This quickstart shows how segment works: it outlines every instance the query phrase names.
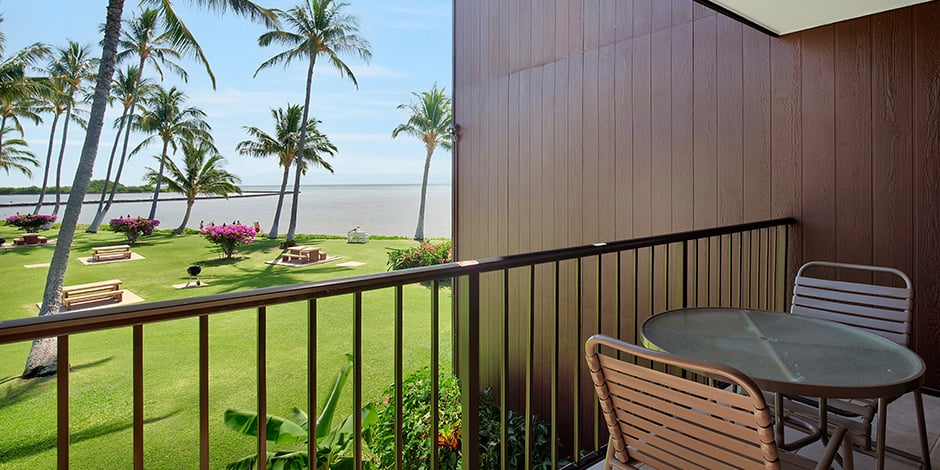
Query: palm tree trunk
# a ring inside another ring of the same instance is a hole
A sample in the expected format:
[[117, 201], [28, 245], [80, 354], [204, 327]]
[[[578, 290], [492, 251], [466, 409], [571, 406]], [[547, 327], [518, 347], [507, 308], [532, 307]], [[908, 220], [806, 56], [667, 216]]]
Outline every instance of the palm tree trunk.
[[275, 214], [268, 237], [270, 239], [278, 239], [279, 220], [281, 215], [283, 203], [286, 191], [286, 187], [288, 182], [289, 176], [290, 165], [285, 167], [281, 185]]
[[67, 139], [69, 125], [72, 108], [71, 104], [69, 104], [66, 110], [65, 119], [57, 164], [56, 175], [56, 200], [55, 207], [52, 213], [54, 215], [58, 214], [61, 202], [61, 173]]
[[[80, 160], [78, 165], [47, 277], [42, 303], [39, 316], [58, 314], [61, 308], [61, 293], [72, 244], [85, 193], [92, 174], [103, 124], [114, 66], [117, 44], [120, 33], [123, 0], [109, 0], [105, 30], [105, 40], [89, 122]], [[57, 371], [57, 338], [44, 338], [33, 342], [22, 377], [26, 378], [52, 374]]]
[[167, 152], [169, 140], [165, 140], [164, 143], [160, 161], [159, 169], [155, 186], [152, 204], [148, 219], [154, 219], [162, 182], [163, 173], [165, 168], [165, 163], [167, 156]]
[[185, 214], [183, 219], [179, 227], [172, 232], [174, 234], [181, 234], [185, 228], [191, 214], [191, 210], [194, 204], [195, 196], [187, 198], [187, 206]]
[[296, 171], [289, 228], [285, 243], [288, 246], [293, 245], [297, 219], [297, 212], [299, 200], [299, 191], [303, 162], [303, 158], [306, 142], [306, 131], [309, 113], [310, 103], [310, 95], [312, 84], [312, 77], [316, 59], [315, 54], [311, 59], [307, 73], [305, 99], [301, 124], [301, 130], [298, 145], [297, 157], [295, 157]]
[[[120, 138], [128, 113], [129, 108], [125, 108], [123, 113], [121, 119], [114, 143], [111, 150], [109, 161], [107, 168], [104, 186], [97, 207], [95, 216], [91, 224], [86, 231], [88, 233], [96, 233], [103, 217], [102, 212], [104, 208], [105, 200], [108, 193], [108, 186]], [[112, 187], [116, 187], [117, 182], [113, 182]]]
[[429, 170], [431, 160], [434, 150], [433, 148], [428, 148], [424, 169], [419, 208], [419, 212], [417, 225], [414, 239], [418, 241], [424, 241], [424, 225], [426, 202], [426, 198]]
[[[127, 157], [129, 141], [129, 136], [132, 126], [127, 122], [124, 128], [124, 133], [121, 157], [116, 175], [106, 204], [103, 210], [99, 210], [92, 223], [96, 231], [103, 221], [112, 206], [116, 191]], [[139, 89], [142, 79], [145, 62], [144, 58], [141, 58], [138, 67], [138, 74], [134, 87], [132, 100], [128, 107], [129, 113], [130, 116], [136, 108], [139, 96]]]
[[38, 214], [42, 207], [45, 194], [47, 187], [53, 149], [55, 132], [60, 114], [55, 112], [51, 128], [44, 172], [43, 183], [37, 204], [33, 213]]

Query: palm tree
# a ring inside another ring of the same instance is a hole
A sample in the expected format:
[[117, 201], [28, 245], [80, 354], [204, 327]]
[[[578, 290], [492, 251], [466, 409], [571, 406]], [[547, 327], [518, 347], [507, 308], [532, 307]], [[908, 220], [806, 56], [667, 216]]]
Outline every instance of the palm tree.
[[[91, 57], [90, 48], [69, 40], [67, 47], [58, 48], [58, 56], [48, 65], [47, 69], [52, 80], [61, 84], [60, 99], [64, 101], [65, 107], [65, 114], [56, 171], [56, 203], [52, 214], [57, 214], [61, 203], [61, 173], [69, 127], [69, 123], [73, 120], [73, 113], [78, 102], [78, 95], [85, 95], [85, 82], [93, 80], [98, 62], [97, 58]], [[38, 204], [41, 205], [42, 193]], [[44, 181], [43, 188], [48, 184]]]
[[[104, 120], [120, 34], [124, 0], [109, 0], [104, 31], [103, 52], [94, 93], [88, 127], [67, 206], [62, 220], [57, 242], [48, 272], [39, 316], [57, 314], [61, 308], [61, 294], [72, 243], [87, 187], [92, 174]], [[56, 338], [45, 338], [34, 341], [27, 360], [22, 377], [27, 378], [48, 375], [56, 372]], [[226, 7], [232, 8], [236, 13], [271, 24], [274, 18], [272, 13], [247, 0], [195, 0], [201, 5], [215, 7], [223, 12]], [[172, 10], [172, 3], [158, 0], [146, 0], [160, 5], [168, 16], [176, 17]]]
[[[0, 34], [0, 129], [6, 129], [8, 121], [13, 122], [13, 127], [23, 138], [23, 130], [20, 120], [21, 116], [38, 125], [42, 120], [35, 111], [35, 98], [43, 92], [42, 80], [27, 75], [26, 70], [44, 58], [49, 52], [48, 46], [41, 43], [35, 43], [19, 51], [11, 57], [5, 57], [5, 37]], [[0, 24], [5, 20], [0, 14]], [[2, 150], [2, 140], [0, 140], [0, 150]]]
[[[184, 217], [179, 227], [173, 231], [174, 235], [182, 233], [190, 217], [192, 208], [198, 194], [215, 194], [227, 198], [229, 193], [241, 194], [241, 190], [236, 184], [240, 182], [240, 178], [220, 168], [224, 162], [224, 157], [220, 155], [212, 144], [204, 141], [195, 142], [189, 141], [182, 141], [181, 148], [184, 157], [182, 169], [168, 157], [163, 157], [160, 167], [165, 167], [167, 172], [165, 179], [168, 190], [181, 193], [186, 197], [187, 205]], [[151, 183], [156, 184], [164, 176], [160, 173], [149, 168], [146, 177]]]
[[[275, 121], [275, 132], [273, 136], [255, 127], [245, 127], [246, 131], [255, 140], [246, 140], [237, 144], [236, 148], [241, 154], [256, 157], [277, 156], [279, 165], [284, 169], [274, 220], [268, 235], [270, 239], [277, 239], [280, 216], [289, 176], [290, 169], [298, 152], [302, 109], [299, 105], [292, 105], [288, 103], [286, 111], [282, 108], [276, 110], [272, 109], [271, 113]], [[332, 166], [320, 156], [326, 154], [333, 156], [337, 149], [326, 136], [319, 132], [316, 126], [319, 121], [312, 119], [307, 124], [306, 132], [312, 145], [307, 145], [305, 151], [303, 173], [310, 164], [321, 166], [332, 173]]]
[[438, 146], [448, 150], [452, 148], [453, 132], [453, 121], [451, 100], [445, 93], [444, 89], [439, 89], [435, 83], [431, 90], [420, 93], [412, 93], [416, 99], [410, 103], [398, 105], [398, 109], [408, 109], [411, 114], [406, 122], [397, 126], [392, 133], [392, 137], [396, 138], [402, 132], [418, 137], [424, 144], [426, 149], [426, 156], [424, 168], [417, 226], [414, 238], [420, 241], [424, 241], [424, 223], [428, 177], [432, 155]]
[[[277, 54], [260, 65], [254, 75], [266, 68], [281, 64], [287, 67], [294, 59], [308, 61], [306, 79], [305, 98], [298, 147], [304, 149], [307, 141], [306, 130], [310, 108], [310, 97], [313, 73], [317, 58], [322, 55], [344, 77], [349, 77], [358, 88], [358, 83], [353, 73], [341, 58], [340, 54], [352, 53], [367, 61], [371, 56], [369, 42], [357, 34], [359, 29], [357, 19], [343, 12], [347, 3], [336, 3], [332, 0], [306, 0], [303, 4], [278, 13], [281, 20], [292, 27], [293, 31], [278, 29], [264, 33], [258, 38], [259, 45], [264, 47], [274, 44], [282, 44], [290, 48]], [[289, 229], [285, 243], [292, 246], [296, 227], [302, 159], [297, 159]]]
[[[180, 53], [172, 48], [174, 37], [166, 28], [161, 28], [159, 11], [151, 9], [143, 9], [139, 15], [135, 14], [130, 21], [124, 21], [128, 29], [122, 35], [119, 46], [123, 49], [116, 54], [116, 63], [118, 64], [135, 56], [139, 59], [134, 76], [136, 80], [133, 84], [121, 83], [121, 96], [127, 97], [129, 92], [130, 100], [122, 99], [125, 113], [122, 119], [126, 118], [128, 111], [136, 110], [138, 99], [147, 90], [142, 88], [144, 68], [148, 62], [152, 63], [162, 80], [164, 76], [161, 64], [172, 71], [185, 81], [189, 78], [187, 72], [172, 60], [180, 58]], [[114, 194], [127, 154], [131, 126], [126, 126], [123, 138], [124, 142], [118, 174], [113, 184], [110, 198], [105, 208], [104, 199], [117, 145], [121, 134], [121, 127], [118, 129], [108, 167], [108, 174], [95, 217], [86, 232], [95, 233], [106, 215], [111, 206]], [[119, 74], [118, 80], [127, 80], [128, 76], [123, 77]], [[119, 125], [125, 125], [123, 119]]]
[[[39, 162], [35, 159], [33, 154], [26, 149], [27, 144], [24, 140], [17, 138], [12, 139], [5, 139], [4, 147], [0, 147], [0, 169], [4, 169], [8, 175], [11, 169], [18, 170], [28, 177], [32, 177], [32, 172], [28, 165], [37, 166]], [[0, 129], [0, 138], [11, 132], [16, 132], [16, 128], [11, 127]]]
[[148, 218], [155, 218], [157, 204], [161, 188], [164, 165], [167, 160], [168, 150], [171, 146], [175, 152], [180, 141], [198, 142], [202, 141], [212, 145], [212, 137], [209, 132], [211, 128], [205, 120], [206, 114], [203, 110], [195, 107], [184, 107], [187, 95], [173, 86], [168, 90], [157, 86], [155, 93], [145, 106], [145, 110], [140, 117], [134, 124], [135, 129], [143, 132], [153, 134], [142, 141], [131, 154], [137, 153], [157, 137], [162, 141], [162, 147], [160, 161], [160, 168], [154, 181], [154, 192], [152, 204]]
[[49, 173], [51, 165], [56, 133], [59, 120], [62, 115], [66, 110], [66, 100], [64, 91], [65, 85], [63, 81], [53, 78], [49, 78], [44, 85], [45, 92], [40, 100], [38, 108], [41, 112], [53, 114], [53, 119], [50, 126], [49, 137], [43, 173], [43, 181], [40, 193], [35, 207], [33, 213], [38, 214], [42, 208], [45, 195], [48, 185]]

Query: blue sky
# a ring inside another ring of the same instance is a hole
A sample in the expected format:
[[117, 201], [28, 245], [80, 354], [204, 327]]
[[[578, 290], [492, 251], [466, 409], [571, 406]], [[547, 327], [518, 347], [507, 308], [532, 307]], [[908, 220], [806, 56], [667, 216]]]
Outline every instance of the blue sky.
[[[429, 89], [435, 82], [451, 91], [452, 77], [452, 0], [348, 0], [347, 12], [359, 18], [362, 35], [372, 44], [373, 59], [367, 64], [352, 56], [346, 59], [359, 81], [359, 89], [319, 61], [314, 73], [311, 114], [323, 122], [320, 127], [340, 150], [332, 162], [335, 174], [319, 169], [307, 173], [304, 184], [420, 184], [425, 153], [422, 143], [409, 135], [391, 139], [391, 129], [408, 118], [406, 112], [395, 107], [412, 99], [411, 93]], [[273, 134], [273, 120], [269, 110], [292, 103], [303, 105], [306, 64], [296, 62], [287, 67], [269, 68], [252, 77], [259, 64], [284, 49], [276, 46], [260, 48], [256, 40], [266, 29], [228, 12], [224, 17], [191, 7], [187, 1], [176, 1], [176, 9], [204, 49], [217, 80], [215, 91], [202, 66], [188, 59], [181, 62], [189, 73], [188, 84], [168, 74], [164, 86], [175, 85], [189, 96], [189, 103], [206, 111], [219, 150], [228, 160], [227, 169], [240, 176], [244, 184], [280, 184], [281, 173], [274, 159], [259, 159], [241, 156], [234, 151], [236, 143], [247, 138], [242, 126], [255, 126]], [[6, 55], [36, 41], [62, 48], [69, 39], [94, 46], [98, 56], [99, 26], [105, 19], [107, 0], [0, 0], [0, 11], [5, 19], [0, 28], [7, 38]], [[63, 184], [71, 184], [85, 133], [73, 124], [70, 128], [63, 170]], [[115, 131], [111, 126], [121, 110], [109, 108], [96, 162], [95, 178], [103, 178]], [[121, 182], [140, 185], [145, 167], [155, 165], [150, 155], [159, 153], [158, 145], [152, 145], [148, 152], [131, 159]], [[451, 156], [439, 149], [432, 160], [430, 182], [451, 183]], [[45, 160], [49, 126], [27, 127], [25, 138], [38, 159]], [[41, 185], [42, 167], [35, 169], [32, 180], [18, 173], [0, 174], [0, 186]], [[301, 0], [260, 0], [263, 6], [287, 10]], [[137, 0], [126, 0], [124, 19], [137, 9]], [[158, 79], [152, 66], [147, 66], [148, 76]], [[143, 137], [131, 137], [133, 146]]]

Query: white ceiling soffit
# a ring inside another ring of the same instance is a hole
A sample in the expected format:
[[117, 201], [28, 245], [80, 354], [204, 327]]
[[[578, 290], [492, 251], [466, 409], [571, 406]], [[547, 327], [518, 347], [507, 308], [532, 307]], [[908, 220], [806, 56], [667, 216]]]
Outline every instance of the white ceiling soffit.
[[855, 18], [925, 2], [931, 0], [710, 0], [704, 3], [711, 3], [723, 8], [772, 32], [781, 35]]

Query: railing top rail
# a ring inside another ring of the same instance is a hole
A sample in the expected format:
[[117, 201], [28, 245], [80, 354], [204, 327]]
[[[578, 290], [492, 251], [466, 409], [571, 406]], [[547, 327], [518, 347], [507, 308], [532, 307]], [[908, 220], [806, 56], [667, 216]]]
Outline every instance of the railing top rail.
[[4, 344], [41, 338], [185, 318], [217, 313], [381, 289], [406, 284], [460, 277], [475, 273], [489, 272], [550, 262], [560, 261], [669, 244], [796, 223], [794, 218], [780, 218], [770, 220], [603, 243], [459, 262], [422, 268], [417, 268], [337, 279], [188, 298], [73, 312], [66, 314], [18, 319], [0, 322], [0, 344]]

